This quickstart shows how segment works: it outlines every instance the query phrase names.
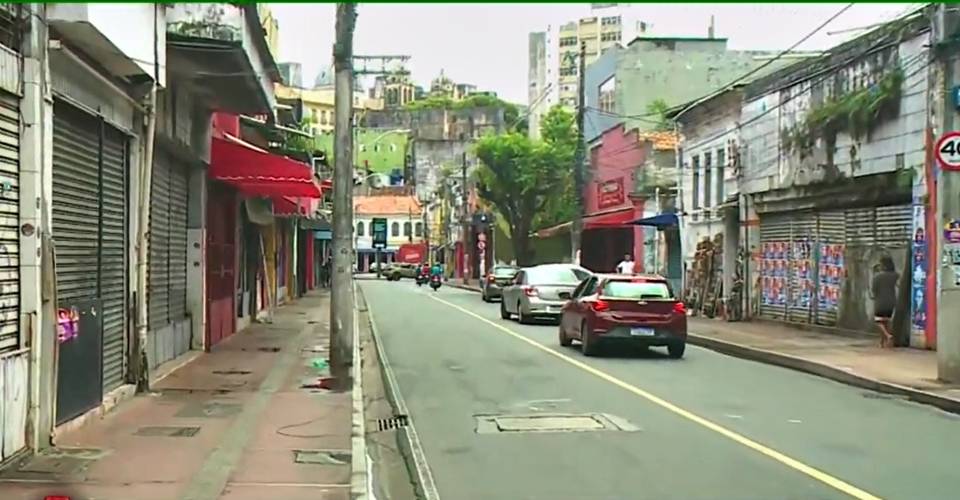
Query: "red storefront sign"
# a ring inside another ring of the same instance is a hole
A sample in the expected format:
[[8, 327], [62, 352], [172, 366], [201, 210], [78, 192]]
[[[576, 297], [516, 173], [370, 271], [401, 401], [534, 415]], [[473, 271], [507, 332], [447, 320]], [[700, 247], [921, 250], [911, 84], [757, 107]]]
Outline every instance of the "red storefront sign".
[[597, 182], [597, 203], [600, 210], [611, 208], [621, 205], [626, 201], [624, 186], [624, 181], [622, 176], [614, 179]]

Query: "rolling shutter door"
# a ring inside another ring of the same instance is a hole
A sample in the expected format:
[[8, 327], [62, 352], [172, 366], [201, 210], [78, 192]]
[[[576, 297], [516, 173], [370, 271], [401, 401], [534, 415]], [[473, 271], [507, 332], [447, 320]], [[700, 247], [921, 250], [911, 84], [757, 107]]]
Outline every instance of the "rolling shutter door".
[[98, 123], [95, 118], [72, 107], [56, 101], [54, 115], [53, 154], [53, 204], [52, 213], [53, 231], [56, 247], [56, 282], [58, 299], [61, 303], [88, 299], [97, 295], [99, 232], [99, 185], [98, 174], [99, 152]]
[[20, 134], [19, 98], [12, 94], [0, 91], [0, 185], [3, 189], [0, 193], [0, 353], [15, 350], [20, 347], [19, 328], [19, 141]]
[[816, 286], [813, 280], [815, 267], [813, 250], [815, 246], [817, 237], [817, 220], [813, 212], [793, 212], [791, 226], [791, 244], [789, 250], [787, 262], [787, 273], [789, 278], [788, 321], [795, 322], [808, 323], [813, 321], [813, 306], [815, 302]]
[[[157, 153], [154, 160], [151, 179], [151, 192], [149, 253], [148, 284], [148, 321], [150, 330], [155, 331], [169, 324], [169, 264], [168, 260], [170, 236], [170, 168], [165, 155]], [[156, 360], [160, 363], [166, 360]]]
[[102, 215], [101, 268], [100, 281], [103, 312], [103, 384], [105, 392], [120, 386], [124, 380], [126, 355], [125, 328], [127, 285], [127, 195], [127, 139], [118, 129], [103, 125], [102, 189]]
[[170, 212], [169, 217], [170, 237], [169, 278], [170, 282], [169, 301], [169, 312], [172, 319], [181, 319], [187, 317], [187, 256], [188, 244], [187, 225], [189, 196], [189, 174], [186, 168], [172, 168], [170, 175]]
[[911, 230], [913, 225], [911, 205], [891, 205], [891, 206], [876, 207], [876, 234], [877, 242], [880, 246], [887, 247], [904, 247], [909, 245], [912, 240]]

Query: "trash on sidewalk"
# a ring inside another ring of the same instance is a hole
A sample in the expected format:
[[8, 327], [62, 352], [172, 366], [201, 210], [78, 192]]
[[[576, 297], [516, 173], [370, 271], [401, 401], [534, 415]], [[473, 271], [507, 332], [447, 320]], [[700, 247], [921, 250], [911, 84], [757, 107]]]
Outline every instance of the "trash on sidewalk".
[[311, 366], [315, 369], [322, 371], [328, 369], [329, 365], [327, 360], [322, 358], [314, 358], [311, 362]]
[[317, 381], [313, 383], [302, 384], [300, 388], [307, 389], [333, 390], [335, 384], [335, 377], [322, 377], [317, 379]]

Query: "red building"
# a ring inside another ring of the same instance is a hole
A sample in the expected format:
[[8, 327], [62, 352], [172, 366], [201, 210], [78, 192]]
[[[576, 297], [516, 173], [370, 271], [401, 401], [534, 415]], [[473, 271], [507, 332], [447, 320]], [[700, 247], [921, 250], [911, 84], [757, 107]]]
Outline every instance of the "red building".
[[627, 131], [622, 123], [606, 130], [590, 148], [590, 166], [583, 192], [585, 218], [583, 222], [580, 262], [586, 268], [600, 272], [613, 271], [626, 253], [630, 253], [638, 264], [637, 269], [641, 271], [644, 258], [644, 228], [630, 224], [633, 220], [644, 217], [644, 201], [633, 196], [637, 174], [649, 157], [651, 145], [640, 137], [636, 130]]

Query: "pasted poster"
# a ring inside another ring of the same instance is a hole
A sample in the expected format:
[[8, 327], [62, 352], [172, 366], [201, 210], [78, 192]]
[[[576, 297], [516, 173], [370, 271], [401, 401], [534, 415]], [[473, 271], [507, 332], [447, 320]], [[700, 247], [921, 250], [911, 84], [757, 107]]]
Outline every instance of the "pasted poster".
[[812, 251], [811, 244], [807, 241], [794, 242], [792, 246], [792, 258], [790, 262], [792, 269], [791, 275], [792, 280], [797, 286], [795, 293], [791, 297], [791, 306], [797, 308], [806, 309], [810, 309], [813, 299], [814, 289], [812, 267]]
[[77, 308], [58, 308], [57, 319], [58, 323], [57, 327], [58, 335], [58, 339], [60, 343], [66, 342], [76, 338], [79, 334], [79, 314]]
[[914, 235], [912, 245], [911, 280], [911, 320], [912, 330], [919, 333], [925, 331], [926, 321], [926, 304], [925, 299], [927, 270], [925, 220], [925, 211], [923, 205], [914, 205], [913, 210], [913, 221]]
[[818, 285], [819, 289], [818, 300], [818, 310], [827, 312], [836, 311], [838, 307], [842, 282], [844, 263], [844, 252], [845, 248], [843, 244], [821, 243], [820, 248], [820, 260], [818, 270]]
[[785, 242], [766, 242], [761, 245], [761, 257], [760, 261], [761, 271], [761, 304], [769, 306], [785, 306], [787, 302], [789, 273], [788, 269], [789, 245]]

